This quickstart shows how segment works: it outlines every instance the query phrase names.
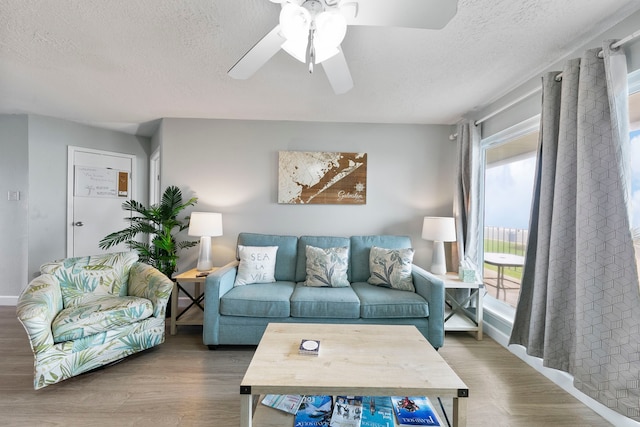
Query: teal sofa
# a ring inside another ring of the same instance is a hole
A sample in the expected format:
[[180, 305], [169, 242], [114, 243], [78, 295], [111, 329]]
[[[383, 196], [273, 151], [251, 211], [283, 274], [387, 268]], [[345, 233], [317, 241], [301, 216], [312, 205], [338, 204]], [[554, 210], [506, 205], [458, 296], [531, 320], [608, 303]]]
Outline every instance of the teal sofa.
[[[410, 265], [415, 292], [406, 291], [371, 285], [367, 281], [370, 276], [369, 258], [372, 247], [391, 249], [411, 248], [411, 239], [405, 236], [378, 235], [345, 237], [323, 236], [295, 236], [240, 233], [237, 240], [239, 246], [277, 246], [275, 270], [275, 282], [233, 287], [238, 269], [238, 261], [230, 263], [208, 276], [205, 283], [205, 299], [203, 333], [203, 343], [213, 349], [220, 345], [257, 345], [269, 323], [314, 323], [415, 325], [436, 350], [444, 343], [444, 319], [445, 291], [443, 281], [416, 265]], [[319, 248], [349, 247], [348, 274], [349, 286], [340, 288], [314, 287], [304, 286], [306, 275], [306, 260], [305, 249], [307, 245]]]

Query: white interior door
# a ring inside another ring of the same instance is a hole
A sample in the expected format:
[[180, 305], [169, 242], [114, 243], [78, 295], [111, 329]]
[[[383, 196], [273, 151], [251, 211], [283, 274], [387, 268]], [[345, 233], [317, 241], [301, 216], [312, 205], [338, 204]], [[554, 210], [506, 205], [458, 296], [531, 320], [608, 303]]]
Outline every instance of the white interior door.
[[160, 149], [158, 148], [151, 154], [150, 159], [149, 172], [150, 170], [149, 183], [149, 204], [154, 205], [159, 204], [161, 200], [160, 179]]
[[99, 248], [98, 242], [109, 234], [127, 227], [129, 223], [124, 219], [130, 212], [122, 210], [122, 202], [136, 198], [133, 193], [135, 156], [117, 153], [69, 146], [68, 151], [68, 179], [67, 256], [82, 256], [128, 250], [123, 243], [105, 251]]

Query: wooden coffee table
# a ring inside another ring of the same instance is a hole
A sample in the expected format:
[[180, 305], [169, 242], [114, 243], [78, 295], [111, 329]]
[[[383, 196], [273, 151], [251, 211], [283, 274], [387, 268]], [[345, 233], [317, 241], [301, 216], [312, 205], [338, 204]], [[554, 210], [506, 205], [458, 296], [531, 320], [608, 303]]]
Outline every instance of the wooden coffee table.
[[[258, 404], [259, 396], [265, 394], [304, 394], [309, 395], [436, 396], [453, 399], [453, 426], [458, 427], [466, 426], [466, 412], [468, 388], [418, 330], [413, 326], [395, 325], [305, 324], [284, 324], [270, 323], [267, 328], [240, 385], [241, 402], [240, 427], [260, 427], [282, 427], [287, 416], [292, 424], [291, 416]], [[299, 346], [302, 339], [321, 340], [319, 356], [299, 355]]]

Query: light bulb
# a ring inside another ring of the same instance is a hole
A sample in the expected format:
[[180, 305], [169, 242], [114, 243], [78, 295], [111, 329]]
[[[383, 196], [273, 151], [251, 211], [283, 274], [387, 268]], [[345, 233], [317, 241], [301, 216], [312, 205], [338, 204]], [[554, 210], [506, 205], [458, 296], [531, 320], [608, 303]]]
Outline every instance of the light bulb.
[[298, 43], [302, 43], [303, 40], [307, 41], [312, 19], [310, 13], [305, 8], [289, 3], [282, 7], [279, 20], [283, 36], [288, 40]]

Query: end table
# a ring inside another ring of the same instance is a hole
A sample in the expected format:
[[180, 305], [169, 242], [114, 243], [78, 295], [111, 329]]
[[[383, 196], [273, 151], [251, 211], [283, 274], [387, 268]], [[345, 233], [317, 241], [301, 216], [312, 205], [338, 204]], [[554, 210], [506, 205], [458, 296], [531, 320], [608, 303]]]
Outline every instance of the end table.
[[[199, 271], [195, 268], [174, 276], [174, 288], [171, 297], [171, 311], [170, 334], [175, 336], [178, 325], [203, 325], [204, 298], [205, 298], [203, 286], [208, 275], [219, 268], [217, 268], [204, 272]], [[180, 291], [190, 299], [191, 303], [185, 308], [178, 313], [178, 301]], [[194, 283], [194, 290], [193, 295], [184, 288], [180, 283]]]
[[[435, 275], [444, 281], [445, 285], [445, 291], [459, 289], [469, 289], [470, 293], [468, 297], [461, 301], [457, 301], [454, 292], [447, 292], [445, 298], [446, 302], [445, 313], [445, 331], [475, 331], [477, 340], [482, 340], [483, 336], [483, 304], [484, 284], [481, 282], [464, 282], [460, 280], [457, 273], [448, 273], [444, 275]], [[465, 305], [474, 297], [476, 306], [475, 316], [465, 309]]]

